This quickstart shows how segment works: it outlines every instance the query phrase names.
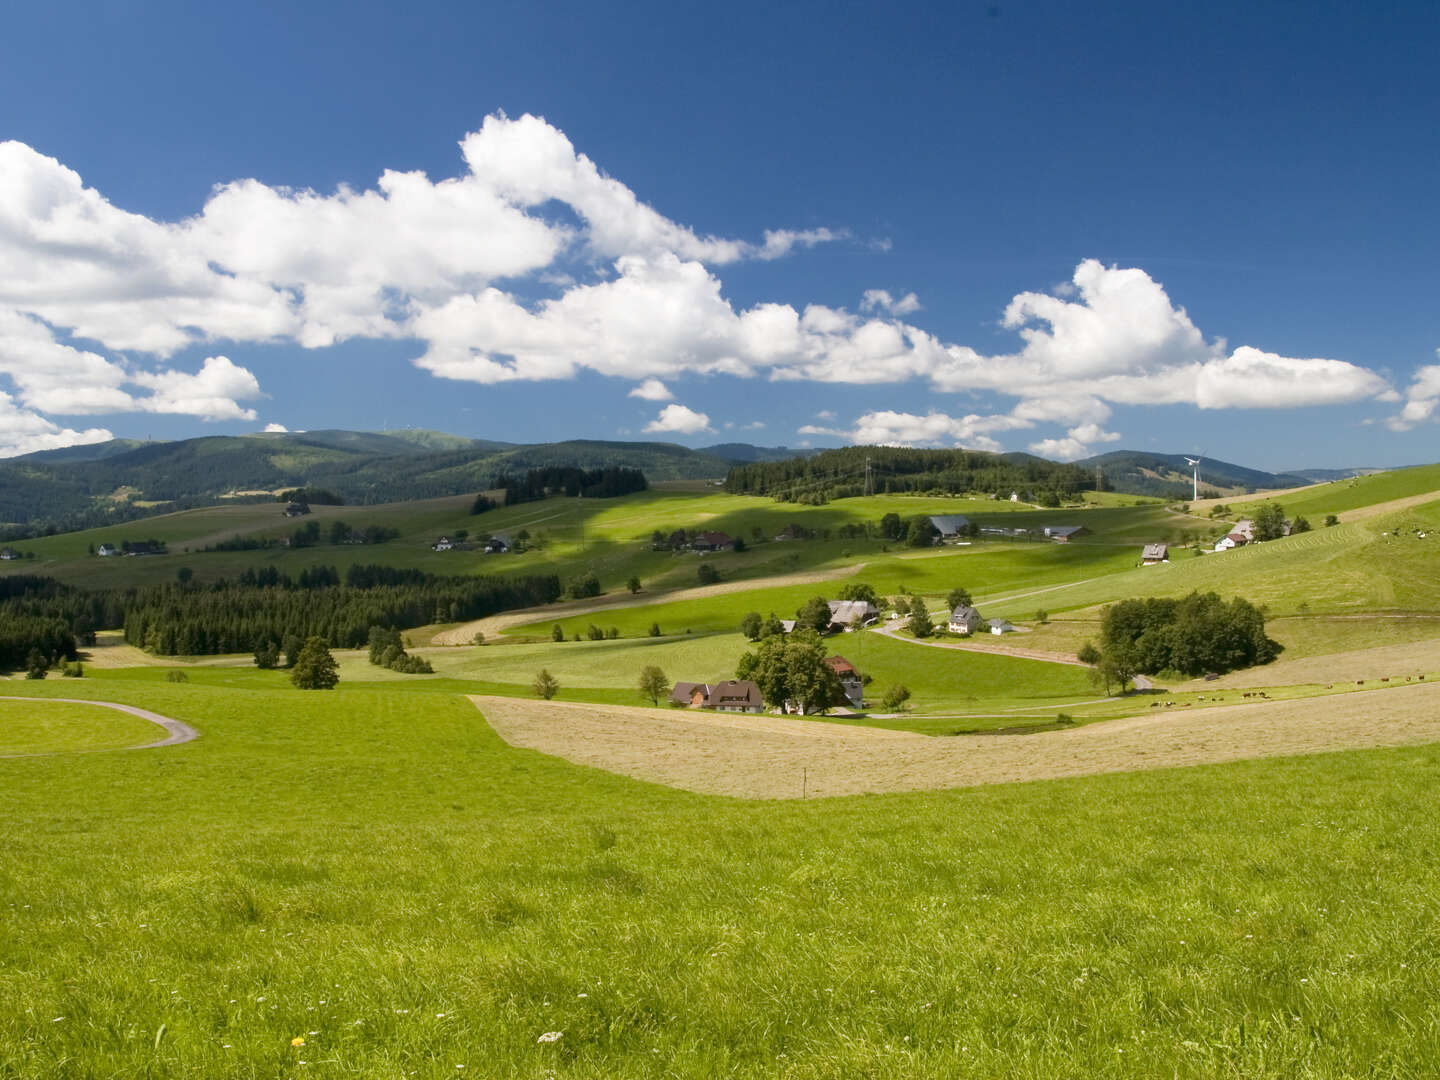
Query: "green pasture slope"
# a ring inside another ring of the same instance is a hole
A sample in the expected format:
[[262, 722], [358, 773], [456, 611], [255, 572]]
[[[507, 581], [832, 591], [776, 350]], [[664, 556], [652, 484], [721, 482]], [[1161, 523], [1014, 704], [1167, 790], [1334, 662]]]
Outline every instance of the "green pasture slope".
[[463, 697], [383, 686], [307, 694], [286, 688], [279, 673], [230, 671], [225, 686], [166, 684], [158, 671], [85, 680], [93, 695], [144, 706], [195, 724], [200, 740], [160, 751], [0, 760], [0, 1076], [734, 1077], [1424, 1077], [1440, 1057], [1440, 899], [1432, 885], [1440, 818], [1426, 812], [1440, 771], [1440, 747], [1362, 752], [943, 792], [779, 803], [747, 802], [665, 789], [505, 746]]
[[[1327, 514], [1338, 514], [1399, 499], [1440, 491], [1440, 464], [1394, 470], [1317, 485], [1313, 488], [1274, 500], [1280, 503], [1289, 517], [1304, 516], [1315, 526], [1319, 526]], [[1248, 497], [1229, 504], [1237, 515], [1251, 512], [1267, 501], [1263, 496], [1253, 499]]]

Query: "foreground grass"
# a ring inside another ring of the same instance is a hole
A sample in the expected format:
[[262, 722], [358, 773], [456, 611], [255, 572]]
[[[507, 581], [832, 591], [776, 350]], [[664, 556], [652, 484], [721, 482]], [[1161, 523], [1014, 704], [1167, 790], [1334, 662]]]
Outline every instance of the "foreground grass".
[[[134, 716], [104, 707], [45, 701], [33, 702], [0, 700], [0, 755], [25, 754], [110, 749], [141, 745], [165, 737], [157, 726]], [[66, 684], [72, 692], [82, 689], [83, 683]], [[0, 683], [0, 693], [10, 694], [10, 686]]]
[[461, 697], [384, 688], [312, 694], [242, 685], [165, 684], [101, 677], [88, 688], [194, 722], [205, 737], [161, 752], [0, 762], [0, 809], [10, 826], [0, 838], [0, 1076], [278, 1076], [368, 1076], [1141, 1076], [1170, 1077], [1423, 1076], [1440, 1053], [1440, 901], [1430, 872], [1440, 821], [1423, 812], [1440, 772], [1437, 748], [1369, 752], [930, 794], [771, 805], [702, 797], [638, 783], [504, 746]]

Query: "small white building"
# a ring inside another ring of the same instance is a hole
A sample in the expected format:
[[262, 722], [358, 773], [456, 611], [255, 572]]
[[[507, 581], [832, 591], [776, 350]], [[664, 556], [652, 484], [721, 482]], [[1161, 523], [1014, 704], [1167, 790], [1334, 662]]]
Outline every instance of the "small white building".
[[991, 634], [998, 636], [1011, 632], [1014, 632], [1015, 628], [1009, 620], [1002, 619], [992, 620], [989, 625]]
[[107, 543], [101, 543], [97, 549], [97, 554], [102, 557], [107, 557], [116, 555], [120, 552], [114, 545]]
[[439, 552], [450, 551], [455, 545], [449, 536], [441, 536], [436, 543], [431, 546], [433, 550]]

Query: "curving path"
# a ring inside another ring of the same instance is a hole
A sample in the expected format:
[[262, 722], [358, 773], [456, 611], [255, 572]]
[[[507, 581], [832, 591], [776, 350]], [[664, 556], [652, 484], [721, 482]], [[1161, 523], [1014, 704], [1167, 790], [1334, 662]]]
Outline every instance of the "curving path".
[[52, 698], [0, 695], [0, 700], [34, 702], [56, 702], [104, 707], [127, 713], [160, 726], [167, 732], [165, 737], [156, 741], [131, 747], [119, 747], [88, 750], [55, 751], [20, 754], [3, 754], [0, 758], [17, 758], [51, 756], [58, 754], [112, 752], [119, 750], [151, 749], [189, 742], [199, 737], [199, 731], [185, 723], [142, 708], [117, 703], [82, 699]]

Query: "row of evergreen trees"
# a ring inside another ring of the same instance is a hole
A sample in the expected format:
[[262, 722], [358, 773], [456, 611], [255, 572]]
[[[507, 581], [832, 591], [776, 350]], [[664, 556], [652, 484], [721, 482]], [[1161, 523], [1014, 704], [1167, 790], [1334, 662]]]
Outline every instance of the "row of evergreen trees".
[[169, 586], [151, 587], [127, 608], [124, 621], [125, 641], [161, 655], [199, 655], [248, 651], [263, 641], [283, 641], [288, 637], [321, 637], [337, 647], [356, 648], [367, 644], [370, 627], [410, 627], [429, 623], [476, 619], [505, 610], [554, 602], [561, 594], [559, 579], [552, 574], [515, 578], [431, 577], [420, 583], [358, 587], [334, 584], [290, 589], [232, 584], [204, 589]]
[[868, 446], [827, 450], [810, 457], [735, 466], [728, 474], [724, 490], [734, 494], [766, 495], [784, 501], [815, 503], [865, 494], [867, 482], [874, 493], [937, 492], [960, 494], [979, 492], [1007, 495], [1013, 490], [1053, 492], [1061, 498], [1097, 487], [1096, 474], [1088, 469], [1027, 456], [1011, 457], [971, 450], [927, 450]]
[[528, 470], [523, 478], [505, 475], [495, 478], [494, 487], [505, 489], [505, 505], [536, 501], [555, 494], [563, 494], [570, 497], [611, 498], [647, 490], [648, 486], [644, 473], [640, 469], [624, 467], [609, 467], [589, 470], [573, 467], [552, 466]]
[[38, 649], [49, 663], [75, 658], [79, 646], [94, 643], [95, 629], [123, 625], [127, 642], [162, 655], [198, 655], [252, 651], [272, 642], [321, 637], [338, 647], [359, 647], [368, 644], [370, 627], [401, 628], [439, 622], [475, 619], [506, 610], [554, 602], [561, 594], [560, 580], [554, 574], [519, 577], [440, 577], [412, 569], [353, 565], [342, 580], [333, 567], [308, 568], [295, 581], [268, 568], [258, 573], [247, 571], [240, 582], [221, 581], [207, 587], [182, 583], [102, 590], [80, 590], [41, 576], [0, 577], [0, 668], [12, 670], [23, 665], [31, 650]]

